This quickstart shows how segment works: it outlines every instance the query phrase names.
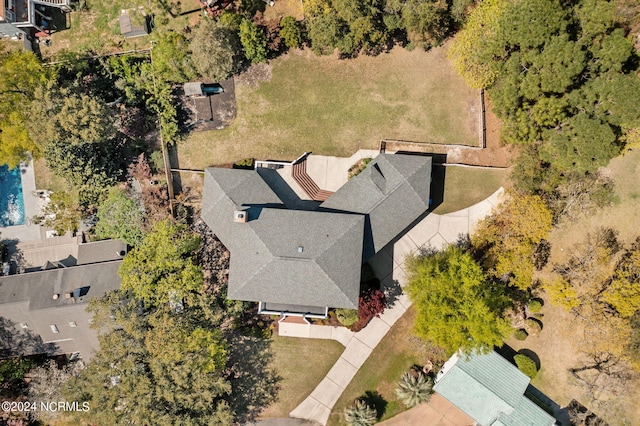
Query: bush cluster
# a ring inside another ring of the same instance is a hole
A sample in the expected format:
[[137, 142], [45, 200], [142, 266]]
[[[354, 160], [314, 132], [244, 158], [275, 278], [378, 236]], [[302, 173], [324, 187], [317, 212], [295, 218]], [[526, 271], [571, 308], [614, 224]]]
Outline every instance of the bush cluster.
[[518, 354], [514, 356], [514, 360], [519, 370], [526, 375], [532, 379], [536, 376], [538, 371], [535, 361], [529, 357], [523, 354]]

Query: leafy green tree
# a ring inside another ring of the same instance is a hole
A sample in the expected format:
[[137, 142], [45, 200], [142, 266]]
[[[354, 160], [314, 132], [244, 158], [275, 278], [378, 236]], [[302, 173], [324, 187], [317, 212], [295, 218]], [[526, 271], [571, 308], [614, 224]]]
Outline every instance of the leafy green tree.
[[408, 260], [408, 282], [406, 289], [417, 310], [416, 331], [419, 337], [430, 340], [446, 349], [450, 354], [460, 349], [467, 353], [477, 350], [486, 351], [502, 344], [503, 339], [510, 331], [509, 323], [500, 316], [507, 303], [502, 288], [489, 281], [480, 267], [469, 254], [454, 246], [450, 246], [445, 251], [432, 254], [413, 257]]
[[225, 399], [231, 391], [231, 385], [223, 376], [223, 370], [226, 365], [226, 344], [214, 324], [208, 323], [200, 306], [186, 306], [184, 312], [177, 314], [166, 306], [141, 314], [139, 301], [117, 293], [100, 300], [92, 301], [89, 308], [94, 314], [94, 323], [105, 331], [99, 337], [101, 349], [78, 376], [65, 383], [62, 394], [69, 400], [88, 402], [92, 410], [73, 413], [80, 421], [102, 424], [122, 425], [126, 424], [189, 425], [227, 425], [233, 423], [233, 415]]
[[428, 401], [433, 393], [433, 380], [427, 375], [420, 373], [415, 375], [405, 372], [402, 376], [396, 389], [396, 394], [400, 400], [406, 407], [411, 408]]
[[199, 25], [193, 31], [190, 42], [190, 48], [192, 52], [192, 60], [196, 67], [196, 69], [201, 76], [207, 77], [215, 81], [224, 80], [237, 72], [240, 68], [242, 60], [242, 47], [239, 39], [236, 33], [230, 29], [213, 21], [205, 19], [201, 21]]
[[452, 0], [450, 10], [451, 16], [455, 23], [459, 25], [464, 23], [469, 13], [471, 8], [475, 2], [474, 0]]
[[44, 154], [49, 168], [56, 174], [62, 177], [79, 191], [80, 205], [85, 206], [96, 205], [106, 193], [107, 189], [115, 184], [122, 175], [122, 167], [118, 153], [121, 149], [119, 142], [115, 140], [98, 143], [74, 144], [64, 141], [52, 141], [45, 147]]
[[32, 156], [37, 157], [40, 153], [40, 148], [30, 137], [25, 127], [24, 116], [20, 112], [12, 111], [7, 116], [4, 121], [0, 121], [0, 156], [2, 163], [8, 165], [9, 168], [15, 168], [22, 162], [27, 160]]
[[98, 208], [97, 216], [99, 220], [95, 228], [96, 236], [100, 239], [120, 239], [129, 245], [133, 246], [137, 246], [142, 242], [144, 235], [142, 230], [144, 225], [144, 215], [140, 203], [128, 195], [126, 191], [113, 186], [109, 191], [108, 195]]
[[230, 29], [231, 30], [236, 32], [239, 31], [240, 25], [243, 19], [242, 15], [233, 11], [225, 10], [220, 16], [218, 20], [219, 24]]
[[70, 231], [72, 234], [78, 229], [81, 216], [81, 208], [80, 208], [77, 194], [73, 192], [58, 191], [51, 194], [49, 203], [44, 208], [42, 212], [45, 218], [43, 225], [54, 229], [59, 235], [63, 235]]
[[408, 40], [421, 47], [428, 48], [440, 45], [449, 32], [451, 25], [449, 7], [446, 1], [440, 0], [410, 0], [406, 1], [394, 0], [388, 0], [385, 4], [385, 13], [397, 16], [395, 22], [391, 24], [387, 16], [386, 21], [390, 31], [397, 29], [402, 29], [406, 32]]
[[141, 244], [132, 250], [125, 258], [119, 272], [122, 279], [122, 290], [132, 292], [136, 298], [150, 305], [155, 306], [170, 303], [175, 297], [191, 301], [203, 286], [203, 276], [202, 271], [194, 262], [191, 257], [193, 251], [197, 249], [200, 244], [200, 238], [187, 230], [184, 225], [175, 224], [168, 218], [155, 225], [151, 231], [147, 234]]
[[302, 32], [299, 25], [294, 17], [290, 16], [286, 16], [281, 19], [280, 24], [280, 34], [283, 38], [286, 46], [290, 49], [295, 49], [300, 47], [303, 43], [303, 39]]
[[185, 36], [175, 31], [154, 31], [153, 35], [154, 39], [153, 52], [153, 70], [157, 79], [180, 84], [196, 78], [196, 73], [195, 66], [192, 62], [189, 53], [189, 43]]
[[45, 85], [49, 79], [53, 77], [51, 72], [45, 68], [37, 56], [31, 52], [20, 50], [15, 50], [6, 52], [0, 54], [0, 73], [3, 77], [0, 82], [0, 120], [4, 119], [7, 114], [24, 108], [26, 104], [33, 100], [33, 96], [36, 89]]
[[[640, 86], [632, 45], [619, 26], [615, 11], [615, 2], [587, 0], [566, 3], [550, 0], [512, 1], [506, 0], [486, 0], [473, 10], [465, 27], [457, 36], [449, 52], [458, 70], [472, 87], [487, 88], [497, 115], [503, 120], [502, 137], [506, 142], [536, 146], [538, 172], [551, 168], [554, 177], [570, 171], [593, 172], [620, 152], [626, 133], [640, 126], [640, 112], [633, 105]], [[539, 175], [534, 180], [547, 180]]]
[[[45, 86], [49, 80], [53, 78], [52, 72], [44, 67], [36, 55], [26, 51], [0, 52], [0, 74], [2, 78], [0, 82], [0, 163], [9, 165], [12, 169], [21, 162], [28, 160], [30, 156], [38, 157], [42, 148], [32, 140], [26, 130], [25, 124], [28, 120], [28, 112], [37, 90]], [[42, 117], [38, 117], [36, 121], [43, 123]]]
[[505, 0], [486, 0], [479, 3], [469, 16], [464, 29], [457, 34], [448, 52], [455, 68], [463, 76], [470, 87], [479, 89], [488, 87], [494, 84], [500, 74], [499, 65], [491, 59], [491, 51], [497, 43], [498, 35], [502, 18], [509, 3]]
[[357, 399], [352, 406], [346, 408], [344, 412], [345, 423], [349, 426], [371, 426], [375, 424], [377, 420], [375, 409], [369, 407], [363, 400]]
[[333, 13], [326, 13], [313, 18], [308, 22], [309, 37], [311, 44], [311, 49], [318, 55], [329, 55], [344, 42], [343, 38], [347, 37], [348, 31], [348, 26]]
[[262, 29], [255, 25], [252, 20], [244, 19], [243, 20], [240, 25], [239, 32], [240, 39], [244, 52], [245, 56], [250, 62], [255, 63], [266, 62], [268, 52], [267, 45], [267, 39]]
[[526, 375], [532, 379], [536, 376], [538, 372], [537, 367], [535, 361], [526, 355], [522, 354], [518, 354], [514, 356], [514, 360], [519, 370]]
[[619, 153], [620, 149], [616, 142], [616, 135], [608, 124], [582, 115], [577, 115], [566, 120], [564, 126], [558, 130], [549, 130], [547, 138], [549, 142], [542, 147], [541, 158], [555, 165], [562, 170], [571, 170], [584, 173], [595, 170], [599, 167], [606, 165], [608, 161]]
[[40, 148], [51, 170], [79, 191], [80, 203], [84, 207], [97, 203], [105, 189], [113, 185], [122, 175], [122, 145], [115, 124], [115, 117], [111, 109], [100, 99], [83, 93], [77, 93], [68, 88], [58, 88], [52, 84], [44, 88], [37, 89], [34, 100], [28, 113], [29, 117], [27, 127], [30, 139]]
[[333, 53], [336, 49], [343, 55], [354, 55], [360, 52], [375, 53], [385, 46], [389, 37], [383, 16], [384, 4], [381, 0], [309, 0], [304, 5], [309, 37], [312, 49], [316, 54], [325, 55]]
[[145, 337], [145, 345], [152, 359], [160, 366], [166, 366], [179, 365], [187, 362], [199, 372], [212, 373], [224, 369], [227, 361], [227, 349], [220, 330], [203, 327], [199, 325], [192, 326], [188, 329], [184, 329], [184, 321], [177, 316], [165, 312], [151, 317], [149, 323], [151, 328]]

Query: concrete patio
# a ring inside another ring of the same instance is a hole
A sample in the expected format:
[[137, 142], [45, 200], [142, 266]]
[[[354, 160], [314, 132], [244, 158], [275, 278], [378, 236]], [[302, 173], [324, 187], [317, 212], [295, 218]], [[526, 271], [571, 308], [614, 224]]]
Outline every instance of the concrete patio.
[[[335, 192], [348, 181], [348, 169], [363, 158], [374, 158], [381, 153], [377, 150], [367, 150], [361, 149], [350, 157], [339, 157], [316, 155], [309, 155], [306, 160], [306, 171], [310, 178], [323, 190]], [[297, 182], [292, 178], [292, 166], [288, 165], [278, 170], [279, 175], [289, 186], [301, 200], [310, 200], [310, 198]]]

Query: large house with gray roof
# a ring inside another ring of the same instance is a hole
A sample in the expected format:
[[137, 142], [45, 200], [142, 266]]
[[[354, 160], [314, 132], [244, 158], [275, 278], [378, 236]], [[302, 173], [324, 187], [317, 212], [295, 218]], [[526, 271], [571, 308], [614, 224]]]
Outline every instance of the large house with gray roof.
[[395, 239], [428, 209], [431, 178], [431, 157], [382, 154], [372, 161], [365, 170], [350, 180], [323, 203], [297, 203], [285, 196], [282, 186], [274, 176], [275, 170], [265, 169], [250, 170], [207, 168], [205, 172], [202, 218], [231, 253], [227, 296], [231, 299], [258, 302], [261, 313], [326, 317], [329, 308], [358, 308], [361, 265], [373, 255]]
[[461, 354], [456, 354], [447, 361], [436, 377], [436, 383], [433, 389], [474, 420], [478, 426], [553, 426], [556, 422], [554, 418], [528, 398], [526, 394], [530, 379], [516, 367], [497, 353], [493, 351], [487, 354], [474, 354], [467, 357]]
[[120, 287], [121, 280], [117, 272], [128, 247], [121, 240], [107, 240], [91, 243], [79, 244], [75, 250], [75, 256], [47, 261], [38, 271], [0, 277], [0, 358], [21, 355], [45, 354], [49, 355], [70, 354], [77, 354], [88, 360], [99, 347], [97, 333], [90, 328], [91, 316], [86, 310], [87, 305], [91, 298], [101, 296]]

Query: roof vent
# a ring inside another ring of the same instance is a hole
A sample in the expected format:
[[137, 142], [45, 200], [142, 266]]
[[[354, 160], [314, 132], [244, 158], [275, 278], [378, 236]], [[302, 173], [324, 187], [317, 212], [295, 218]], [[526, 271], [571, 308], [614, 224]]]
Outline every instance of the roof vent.
[[52, 297], [54, 299], [52, 300], [57, 300], [59, 298], [59, 294], [58, 293], [54, 293]]
[[298, 253], [303, 253], [304, 249], [304, 247], [302, 246], [298, 246]]
[[235, 210], [233, 216], [234, 222], [239, 223], [246, 223], [247, 221], [247, 212], [242, 210]]

